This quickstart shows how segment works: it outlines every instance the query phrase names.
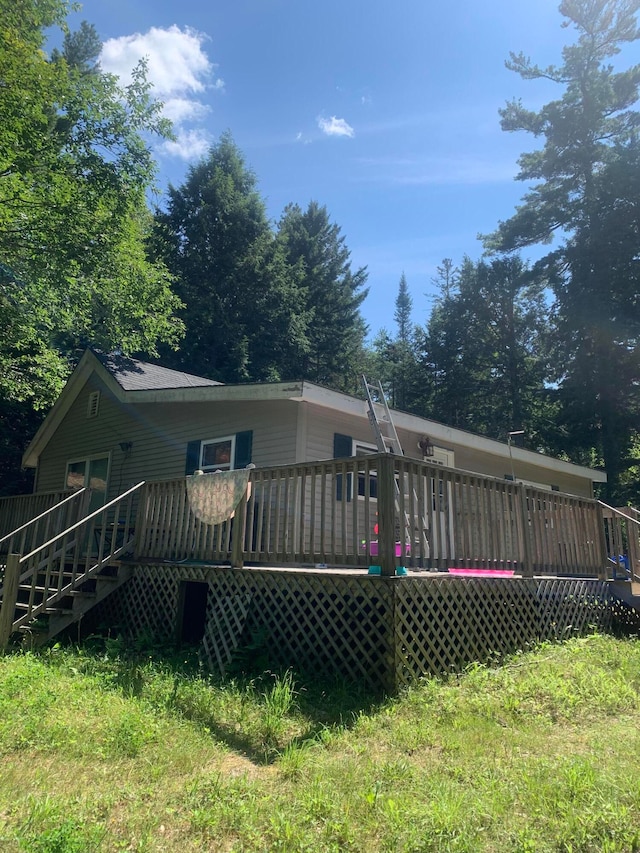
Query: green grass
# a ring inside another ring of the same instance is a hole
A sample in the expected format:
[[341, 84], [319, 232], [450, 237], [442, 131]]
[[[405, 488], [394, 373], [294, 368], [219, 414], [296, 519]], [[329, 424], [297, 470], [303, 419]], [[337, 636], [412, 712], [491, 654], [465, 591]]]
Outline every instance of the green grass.
[[425, 680], [398, 698], [378, 701], [343, 685], [304, 684], [290, 672], [264, 675], [251, 681], [215, 681], [190, 660], [170, 661], [138, 650], [135, 654], [57, 648], [41, 654], [13, 654], [0, 659], [0, 850], [10, 853], [89, 853], [93, 851], [453, 851], [514, 851], [532, 853], [640, 851], [640, 643], [593, 635], [516, 656], [497, 667], [474, 666], [458, 677]]

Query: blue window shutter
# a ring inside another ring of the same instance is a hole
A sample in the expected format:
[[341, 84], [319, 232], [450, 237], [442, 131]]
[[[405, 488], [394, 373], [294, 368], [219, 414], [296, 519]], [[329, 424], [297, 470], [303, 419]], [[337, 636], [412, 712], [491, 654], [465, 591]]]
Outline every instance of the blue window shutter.
[[335, 433], [334, 434], [333, 453], [333, 457], [337, 459], [338, 458], [351, 457], [353, 444], [351, 436]]
[[234, 469], [245, 468], [252, 460], [252, 444], [253, 430], [241, 432], [236, 434], [235, 448]]
[[[334, 433], [333, 454], [336, 459], [340, 458], [351, 457], [353, 444], [352, 437], [344, 434]], [[336, 501], [343, 501], [343, 477], [341, 473], [336, 476]], [[351, 501], [351, 486], [352, 476], [349, 472], [347, 475], [347, 483], [346, 500]]]
[[191, 475], [198, 469], [200, 462], [200, 457], [201, 441], [199, 440], [189, 442], [187, 446], [186, 463], [185, 475], [187, 476]]

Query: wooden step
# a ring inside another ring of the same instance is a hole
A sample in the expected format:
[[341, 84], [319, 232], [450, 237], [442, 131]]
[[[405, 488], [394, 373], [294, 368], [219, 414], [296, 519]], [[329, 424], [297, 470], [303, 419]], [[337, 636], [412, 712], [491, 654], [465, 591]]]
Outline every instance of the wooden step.
[[634, 582], [627, 580], [612, 580], [608, 582], [611, 594], [640, 612], [640, 583]]
[[73, 615], [74, 611], [70, 608], [66, 608], [52, 606], [44, 609], [43, 613], [48, 616], [68, 616]]
[[44, 594], [45, 593], [51, 594], [58, 591], [57, 585], [48, 587], [42, 586], [37, 586], [33, 587], [26, 585], [20, 585], [18, 588], [19, 592], [31, 592], [32, 589], [36, 593]]
[[23, 625], [18, 628], [18, 632], [25, 634], [33, 634], [48, 635], [48, 626], [43, 624], [39, 624], [35, 622], [27, 625]]

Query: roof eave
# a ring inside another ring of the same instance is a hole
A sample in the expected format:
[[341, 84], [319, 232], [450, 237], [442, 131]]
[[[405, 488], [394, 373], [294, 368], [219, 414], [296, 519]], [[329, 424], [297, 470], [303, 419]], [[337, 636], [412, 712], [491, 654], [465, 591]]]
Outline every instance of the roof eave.
[[[538, 452], [514, 447], [499, 441], [455, 428], [408, 413], [392, 409], [394, 423], [397, 428], [418, 434], [427, 433], [430, 438], [450, 445], [460, 445], [507, 460], [519, 461], [545, 468], [552, 471], [585, 478], [595, 482], [607, 483], [607, 476], [605, 472], [557, 459]], [[304, 381], [303, 399], [307, 402], [368, 419], [367, 403], [363, 400]]]
[[297, 400], [301, 399], [303, 383], [295, 382], [282, 383], [230, 385], [202, 386], [167, 389], [132, 390], [124, 392], [127, 403], [141, 403], [150, 404], [157, 403], [222, 402], [253, 402], [275, 400]]

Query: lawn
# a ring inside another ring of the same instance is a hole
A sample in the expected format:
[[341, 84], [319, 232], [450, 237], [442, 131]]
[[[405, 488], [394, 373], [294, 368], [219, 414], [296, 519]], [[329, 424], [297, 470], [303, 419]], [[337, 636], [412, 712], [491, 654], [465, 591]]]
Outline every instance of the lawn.
[[226, 681], [208, 677], [191, 658], [169, 658], [150, 648], [124, 649], [116, 643], [92, 649], [55, 648], [38, 654], [10, 654], [0, 659], [0, 849], [5, 853], [88, 853], [92, 851], [419, 851], [567, 851], [640, 851], [640, 646], [636, 640], [593, 635], [521, 654], [494, 666], [473, 666], [460, 676], [425, 680], [393, 700], [376, 698], [340, 683], [318, 685], [287, 672]]

